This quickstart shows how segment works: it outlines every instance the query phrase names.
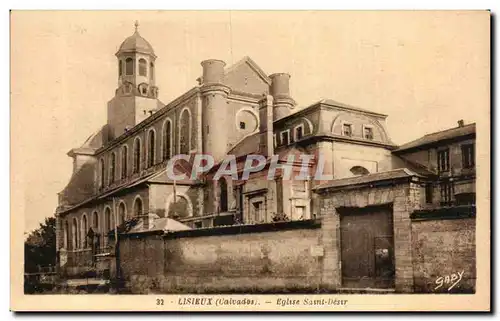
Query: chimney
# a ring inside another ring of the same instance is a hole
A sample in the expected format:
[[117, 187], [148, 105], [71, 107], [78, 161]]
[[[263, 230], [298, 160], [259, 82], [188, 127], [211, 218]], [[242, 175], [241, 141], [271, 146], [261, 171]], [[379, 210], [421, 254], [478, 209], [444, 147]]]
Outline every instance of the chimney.
[[458, 127], [464, 127], [464, 120], [462, 119], [460, 120], [458, 120]]
[[224, 77], [224, 72], [225, 62], [221, 60], [213, 59], [205, 60], [201, 62], [203, 70], [203, 76], [201, 80], [202, 84], [219, 83], [223, 83]]
[[290, 75], [286, 73], [276, 73], [269, 76], [271, 80], [270, 93], [273, 97], [274, 105], [274, 120], [280, 119], [290, 114], [295, 105], [295, 101], [291, 98], [290, 93], [289, 87]]
[[275, 98], [288, 97], [290, 96], [289, 87], [289, 85], [290, 75], [286, 73], [276, 73], [269, 76], [270, 77], [272, 82], [271, 85], [270, 91], [271, 95]]
[[259, 148], [259, 153], [264, 156], [269, 157], [274, 154], [273, 129], [273, 97], [270, 95], [265, 95], [259, 103], [259, 118], [260, 128], [259, 132], [260, 137]]

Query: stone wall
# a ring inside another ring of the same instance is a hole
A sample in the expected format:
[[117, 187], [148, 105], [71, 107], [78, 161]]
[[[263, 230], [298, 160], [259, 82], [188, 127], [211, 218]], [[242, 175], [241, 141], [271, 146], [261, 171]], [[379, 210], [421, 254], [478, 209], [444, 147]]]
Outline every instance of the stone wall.
[[316, 288], [321, 280], [321, 258], [313, 256], [311, 251], [321, 243], [319, 224], [309, 221], [293, 222], [247, 226], [242, 234], [235, 230], [242, 227], [226, 227], [175, 233], [166, 237], [153, 235], [137, 238], [126, 238], [120, 241], [120, 258], [122, 275], [133, 293], [145, 293], [152, 291], [167, 293], [190, 292], [249, 291], [255, 288], [265, 292], [273, 289]]
[[419, 207], [421, 187], [407, 181], [398, 184], [394, 183], [387, 186], [380, 186], [376, 188], [364, 187], [328, 192], [320, 196], [320, 209], [323, 233], [322, 240], [325, 254], [323, 262], [323, 283], [335, 288], [341, 287], [342, 276], [340, 264], [340, 216], [336, 208], [343, 207], [352, 207], [356, 208], [388, 204], [392, 204], [393, 212], [395, 275], [395, 288], [397, 292], [411, 292], [413, 288], [412, 241], [410, 213]]
[[92, 249], [80, 249], [82, 250], [71, 251], [65, 252], [67, 251], [62, 251], [61, 255], [67, 256], [66, 257], [62, 271], [63, 274], [68, 277], [78, 277], [78, 276], [82, 277], [85, 273], [89, 271], [92, 263]]
[[[476, 270], [475, 247], [475, 218], [465, 219], [448, 219], [416, 220], [412, 221], [413, 257], [415, 292], [471, 292], [475, 291]], [[458, 280], [451, 281], [457, 277], [462, 279]], [[449, 283], [445, 278], [449, 276]], [[456, 285], [451, 287], [457, 281]]]

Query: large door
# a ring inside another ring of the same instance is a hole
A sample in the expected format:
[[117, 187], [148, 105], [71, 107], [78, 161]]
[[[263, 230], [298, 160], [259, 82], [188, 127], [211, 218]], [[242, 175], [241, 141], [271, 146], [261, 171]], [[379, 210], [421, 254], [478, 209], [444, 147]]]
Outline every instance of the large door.
[[392, 208], [388, 206], [381, 206], [379, 207], [369, 207], [361, 209], [357, 208], [348, 208], [340, 209], [341, 253], [342, 286], [348, 288], [394, 288], [394, 249], [392, 215]]

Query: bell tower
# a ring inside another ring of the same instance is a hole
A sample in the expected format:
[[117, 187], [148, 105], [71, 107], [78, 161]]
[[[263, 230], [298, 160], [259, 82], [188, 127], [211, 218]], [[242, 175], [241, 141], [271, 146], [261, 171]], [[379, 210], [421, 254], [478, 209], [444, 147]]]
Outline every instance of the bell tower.
[[154, 96], [155, 92], [155, 64], [156, 56], [151, 45], [143, 38], [139, 34], [138, 29], [139, 25], [136, 20], [134, 34], [126, 39], [121, 45], [116, 54], [115, 54], [118, 60], [118, 89], [123, 88], [124, 85], [130, 84], [138, 90], [135, 94], [143, 96]]
[[134, 33], [123, 41], [115, 55], [117, 57], [118, 71], [118, 86], [115, 92], [115, 97], [108, 102], [108, 116], [109, 138], [111, 140], [117, 138], [127, 130], [151, 115], [160, 105], [158, 99], [158, 89], [155, 84], [155, 72], [156, 56], [152, 47], [147, 40], [142, 37], [139, 33], [139, 25], [136, 20]]

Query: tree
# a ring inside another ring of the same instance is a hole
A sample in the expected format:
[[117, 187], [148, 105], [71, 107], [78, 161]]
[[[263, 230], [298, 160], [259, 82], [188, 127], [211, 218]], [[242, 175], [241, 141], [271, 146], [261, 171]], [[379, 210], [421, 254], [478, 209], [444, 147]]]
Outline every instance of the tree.
[[56, 220], [53, 216], [45, 219], [44, 223], [41, 223], [39, 228], [30, 233], [25, 241], [25, 273], [38, 272], [38, 266], [46, 267], [50, 265], [54, 266], [56, 263], [56, 239], [55, 228]]

